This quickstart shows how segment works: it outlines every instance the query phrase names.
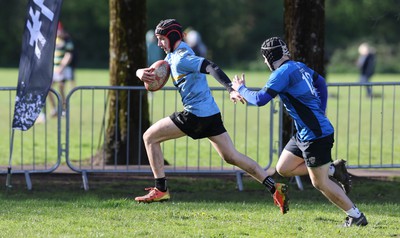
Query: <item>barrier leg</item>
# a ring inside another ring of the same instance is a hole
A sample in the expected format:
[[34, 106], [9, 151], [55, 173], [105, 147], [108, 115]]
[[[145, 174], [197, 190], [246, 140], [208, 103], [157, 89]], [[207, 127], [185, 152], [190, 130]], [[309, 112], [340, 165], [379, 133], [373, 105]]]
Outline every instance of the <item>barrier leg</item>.
[[299, 189], [299, 190], [303, 191], [304, 189], [301, 179], [301, 177], [299, 176], [295, 176], [295, 178], [297, 185]]
[[238, 171], [236, 172], [237, 186], [239, 191], [243, 191], [243, 181], [242, 183], [243, 172]]
[[27, 171], [25, 171], [24, 174], [25, 174], [25, 178], [27, 187], [28, 190], [32, 190], [32, 184], [29, 172]]
[[88, 180], [87, 173], [86, 171], [82, 171], [83, 187], [85, 191], [88, 191], [89, 189], [89, 185]]

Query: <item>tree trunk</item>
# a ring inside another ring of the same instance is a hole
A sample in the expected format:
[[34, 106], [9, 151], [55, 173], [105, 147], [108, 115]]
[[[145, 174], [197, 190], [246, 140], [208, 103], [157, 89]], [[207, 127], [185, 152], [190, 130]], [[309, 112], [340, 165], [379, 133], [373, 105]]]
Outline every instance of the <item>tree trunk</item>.
[[324, 66], [324, 48], [325, 26], [325, 12], [324, 10], [325, 0], [285, 0], [284, 22], [285, 26], [285, 35], [287, 43], [293, 59], [304, 63], [323, 76], [325, 71]]
[[[325, 0], [284, 0], [284, 7], [285, 39], [293, 60], [300, 61], [306, 64], [320, 74], [325, 76], [324, 48], [325, 26]], [[292, 120], [286, 111], [284, 110], [282, 140], [284, 146], [288, 142], [292, 134]]]
[[[110, 85], [115, 86], [143, 86], [143, 84], [136, 76], [136, 69], [146, 67], [146, 45], [145, 41], [146, 23], [146, 1], [126, 0], [109, 0], [110, 10]], [[104, 148], [105, 156], [105, 160], [107, 164], [149, 164], [145, 149], [142, 140], [142, 136], [145, 130], [150, 126], [148, 106], [147, 92], [133, 91], [129, 93], [125, 90], [122, 91], [110, 90], [109, 97], [109, 114], [108, 125], [106, 125], [106, 132]]]

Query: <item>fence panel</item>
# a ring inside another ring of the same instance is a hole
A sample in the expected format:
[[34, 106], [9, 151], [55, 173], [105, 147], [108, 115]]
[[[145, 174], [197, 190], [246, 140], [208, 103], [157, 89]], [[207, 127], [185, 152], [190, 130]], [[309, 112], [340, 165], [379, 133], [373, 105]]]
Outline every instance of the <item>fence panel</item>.
[[[350, 168], [400, 168], [400, 127], [398, 123], [400, 120], [400, 83], [392, 82], [394, 83], [332, 83], [328, 84], [329, 93], [327, 114], [335, 128], [335, 146], [333, 150], [333, 157], [346, 159]], [[368, 97], [366, 93], [366, 87], [372, 87], [373, 97]]]
[[[61, 112], [55, 118], [51, 118], [50, 114], [50, 110], [43, 109], [45, 121], [41, 123], [37, 121], [34, 126], [27, 131], [23, 131], [15, 130], [13, 139], [12, 136], [12, 122], [14, 114], [15, 97], [16, 93], [16, 87], [0, 87], [0, 100], [3, 109], [0, 115], [1, 120], [3, 124], [0, 128], [0, 133], [4, 139], [0, 146], [0, 174], [6, 174], [10, 156], [12, 156], [12, 174], [25, 174], [26, 181], [28, 189], [32, 188], [30, 174], [35, 173], [50, 173], [58, 168], [60, 164], [62, 151], [60, 142], [61, 134]], [[52, 89], [49, 93], [53, 93], [57, 101], [60, 102], [60, 95]], [[57, 103], [59, 112], [61, 110], [60, 104]]]
[[[119, 105], [109, 105], [109, 92], [113, 91], [120, 96], [129, 93], [145, 93], [144, 87], [85, 86], [74, 88], [67, 97], [67, 112], [65, 117], [60, 114], [54, 119], [46, 112], [46, 122], [36, 124], [26, 132], [16, 131], [12, 142], [11, 131], [16, 87], [0, 87], [0, 98], [3, 110], [0, 116], [4, 125], [0, 129], [3, 140], [0, 152], [0, 174], [6, 174], [11, 145], [13, 146], [12, 161], [13, 173], [22, 173], [26, 175], [27, 185], [31, 188], [29, 173], [51, 173], [61, 165], [61, 156], [65, 155], [66, 163], [71, 170], [83, 174], [84, 186], [88, 189], [87, 173], [152, 173], [148, 165], [132, 165], [126, 162], [122, 165], [115, 163], [108, 164], [103, 161], [95, 161], [95, 155], [103, 152], [103, 145], [109, 118], [109, 110], [118, 110]], [[400, 122], [400, 83], [329, 83], [327, 115], [335, 128], [335, 143], [332, 152], [333, 158], [348, 160], [348, 168], [400, 168], [400, 126], [395, 122]], [[265, 107], [258, 107], [231, 103], [225, 89], [212, 87], [212, 93], [221, 110], [225, 126], [233, 141], [236, 148], [256, 161], [267, 169], [275, 165], [279, 154], [280, 124], [282, 107], [277, 99]], [[239, 186], [242, 170], [223, 162], [207, 140], [193, 140], [187, 136], [165, 142], [162, 145], [164, 155], [169, 164], [166, 168], [166, 173], [218, 173], [237, 174]], [[148, 93], [150, 122], [151, 123], [182, 109], [179, 93], [174, 88], [166, 87], [154, 93]], [[374, 92], [374, 97], [367, 97], [365, 89], [368, 85]], [[59, 102], [61, 97], [56, 91], [50, 90], [56, 97]], [[65, 118], [65, 133], [61, 129], [63, 118]], [[138, 155], [130, 156], [139, 156], [146, 151], [138, 151]], [[61, 142], [61, 138], [65, 138], [65, 145]], [[62, 107], [58, 103], [59, 113]], [[118, 158], [112, 158], [113, 162]]]
[[[84, 175], [84, 183], [88, 183], [86, 174], [98, 172], [125, 173], [151, 173], [151, 168], [140, 161], [137, 166], [129, 164], [129, 157], [125, 158], [123, 163], [117, 164], [117, 157], [112, 158], [111, 163], [99, 158], [98, 154], [105, 154], [103, 145], [109, 121], [108, 114], [110, 110], [119, 111], [121, 105], [117, 104], [110, 106], [108, 100], [108, 96], [111, 90], [115, 91], [116, 97], [122, 97], [130, 93], [144, 94], [144, 87], [86, 87], [76, 87], [67, 97], [67, 115], [66, 126], [67, 136], [66, 140], [67, 150], [67, 163], [71, 169]], [[222, 112], [224, 123], [237, 149], [267, 168], [271, 165], [273, 153], [274, 112], [272, 103], [270, 107], [259, 108], [254, 106], [236, 105], [231, 102], [226, 91], [220, 88], [212, 88], [213, 95]], [[207, 139], [199, 140], [193, 140], [187, 136], [162, 143], [162, 148], [165, 159], [169, 164], [166, 168], [166, 173], [228, 173], [233, 174], [242, 172], [241, 170], [222, 161]], [[150, 119], [152, 123], [177, 111], [183, 110], [179, 95], [175, 88], [166, 87], [159, 91], [148, 94]], [[124, 116], [128, 117], [126, 121], [130, 121], [128, 113]], [[86, 190], [89, 184], [84, 184]]]

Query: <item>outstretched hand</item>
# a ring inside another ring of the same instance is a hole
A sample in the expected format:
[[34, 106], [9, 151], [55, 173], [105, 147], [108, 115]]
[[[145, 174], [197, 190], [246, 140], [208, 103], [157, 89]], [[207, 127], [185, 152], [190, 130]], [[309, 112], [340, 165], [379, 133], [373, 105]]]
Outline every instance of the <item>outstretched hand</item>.
[[230, 94], [230, 100], [235, 103], [237, 103], [239, 100], [243, 105], [246, 102], [244, 98], [238, 93], [240, 92], [235, 91], [231, 91]]
[[245, 85], [245, 75], [243, 72], [241, 77], [239, 77], [236, 75], [235, 75], [233, 80], [232, 83], [232, 87], [236, 92], [241, 87], [239, 86]]

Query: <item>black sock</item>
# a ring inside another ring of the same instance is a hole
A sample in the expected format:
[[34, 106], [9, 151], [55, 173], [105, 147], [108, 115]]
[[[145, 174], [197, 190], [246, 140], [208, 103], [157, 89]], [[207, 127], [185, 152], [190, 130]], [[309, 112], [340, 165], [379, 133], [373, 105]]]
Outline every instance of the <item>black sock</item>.
[[155, 181], [155, 187], [159, 190], [163, 192], [166, 192], [167, 190], [167, 185], [166, 178], [164, 177], [162, 178], [156, 178]]
[[265, 185], [267, 189], [272, 193], [270, 194], [274, 194], [276, 189], [275, 188], [275, 181], [269, 176], [267, 176], [262, 183], [264, 184], [262, 185]]

